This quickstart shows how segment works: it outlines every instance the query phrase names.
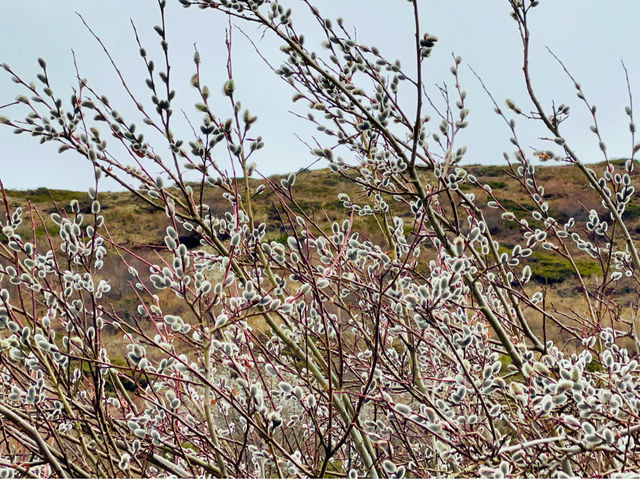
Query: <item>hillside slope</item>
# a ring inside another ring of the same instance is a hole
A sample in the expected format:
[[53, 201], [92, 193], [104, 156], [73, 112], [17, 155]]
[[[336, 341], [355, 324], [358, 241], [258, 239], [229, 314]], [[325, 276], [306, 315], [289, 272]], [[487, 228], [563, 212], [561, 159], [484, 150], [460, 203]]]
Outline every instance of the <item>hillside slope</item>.
[[[107, 192], [100, 194], [102, 210], [109, 233], [114, 241], [134, 249], [147, 248], [162, 244], [166, 223], [164, 213], [152, 209], [133, 194]], [[367, 204], [367, 198], [355, 183], [325, 169], [299, 172], [293, 190], [294, 203], [287, 201], [287, 206], [296, 214], [303, 210], [325, 232], [332, 221], [343, 218], [349, 214], [337, 197], [341, 193], [346, 193], [355, 201]], [[538, 182], [545, 187], [545, 199], [549, 202], [551, 214], [562, 223], [573, 217], [578, 224], [586, 222], [590, 208], [600, 210], [600, 202], [576, 169], [569, 166], [538, 167], [536, 175]], [[89, 212], [91, 202], [87, 194], [83, 192], [39, 188], [35, 190], [6, 190], [6, 197], [10, 207], [33, 208], [33, 225], [23, 224], [23, 229], [34, 229], [36, 240], [45, 238], [45, 230], [55, 237], [58, 231], [48, 216], [55, 211], [68, 210], [71, 199], [79, 200], [81, 211]], [[534, 206], [522, 187], [505, 167], [472, 165], [465, 168], [490, 188], [506, 209], [534, 224], [530, 214]], [[253, 206], [258, 218], [266, 223], [268, 240], [285, 241], [289, 227], [284, 221], [284, 205], [268, 189], [253, 198]], [[534, 278], [543, 283], [556, 283], [571, 275], [571, 269], [567, 261], [537, 250], [532, 257]], [[502, 209], [487, 209], [485, 215], [493, 235], [506, 249], [514, 246], [510, 239], [517, 224], [502, 220]], [[384, 238], [373, 216], [355, 218], [357, 230], [372, 241], [383, 242]], [[231, 209], [219, 188], [205, 187], [203, 197], [212, 210], [220, 214]], [[623, 215], [634, 238], [640, 238], [640, 205], [633, 201]], [[405, 234], [410, 235], [412, 231], [412, 220], [409, 208], [394, 202], [395, 214], [405, 218]], [[487, 202], [487, 195], [474, 187], [465, 184], [464, 188], [476, 194], [481, 202]], [[586, 261], [578, 265], [585, 276], [596, 270]], [[185, 236], [181, 239], [189, 248], [198, 245], [197, 238]], [[253, 189], [265, 181], [251, 179]], [[275, 176], [267, 180], [277, 184], [281, 177]]]

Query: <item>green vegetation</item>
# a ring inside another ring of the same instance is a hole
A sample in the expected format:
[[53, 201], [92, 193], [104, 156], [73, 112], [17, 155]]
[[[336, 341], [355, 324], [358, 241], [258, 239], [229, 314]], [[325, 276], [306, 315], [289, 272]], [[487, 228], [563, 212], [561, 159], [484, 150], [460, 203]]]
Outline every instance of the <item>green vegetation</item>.
[[505, 171], [503, 166], [474, 166], [469, 167], [470, 172], [479, 177], [492, 177], [503, 176]]
[[601, 364], [601, 363], [596, 360], [592, 360], [592, 361], [586, 364], [586, 370], [590, 372], [599, 372], [604, 370]]
[[504, 189], [508, 188], [508, 186], [507, 182], [503, 181], [495, 180], [490, 180], [485, 182], [485, 184], [486, 184], [493, 189]]
[[500, 203], [503, 205], [506, 210], [515, 213], [521, 213], [528, 214], [534, 209], [534, 205], [528, 203], [515, 201], [510, 199], [500, 199]]
[[35, 228], [35, 234], [37, 239], [41, 239], [45, 237], [45, 233], [51, 236], [56, 236], [59, 232], [59, 227], [52, 223], [46, 223], [46, 231], [41, 224], [37, 224]]
[[51, 189], [41, 187], [34, 190], [12, 191], [12, 197], [23, 198], [32, 202], [33, 203], [47, 203], [51, 204], [52, 201], [58, 204], [59, 207], [65, 207], [71, 200], [76, 199], [86, 198], [86, 193], [74, 191]]
[[625, 210], [623, 214], [623, 219], [628, 220], [635, 219], [639, 217], [640, 217], [640, 206], [636, 204], [632, 203], [628, 203], [630, 204], [627, 204]]
[[509, 366], [513, 364], [511, 358], [506, 354], [499, 354], [498, 359], [502, 366], [500, 372], [500, 376], [505, 377], [505, 381], [508, 383], [515, 381], [521, 382], [524, 378], [520, 372], [516, 372], [512, 370]]
[[[551, 284], [559, 282], [571, 277], [575, 276], [575, 272], [569, 260], [557, 254], [551, 253], [544, 251], [534, 251], [531, 256], [530, 266], [532, 271], [532, 277], [536, 280], [542, 283]], [[593, 261], [578, 260], [574, 260], [578, 270], [582, 276], [590, 276], [599, 272], [600, 268], [598, 264]]]
[[282, 233], [271, 240], [284, 245], [287, 243], [288, 236], [286, 233]]
[[[544, 250], [534, 250], [529, 258], [527, 258], [527, 263], [531, 268], [533, 279], [543, 284], [553, 284], [576, 276], [570, 260], [558, 254]], [[594, 261], [574, 259], [577, 269], [583, 277], [587, 277], [596, 274], [600, 272], [600, 266]], [[511, 254], [511, 249], [503, 245], [499, 249], [499, 253]]]
[[343, 461], [337, 459], [333, 459], [328, 462], [327, 467], [324, 473], [323, 478], [333, 478], [342, 477], [345, 475], [342, 473], [343, 469]]

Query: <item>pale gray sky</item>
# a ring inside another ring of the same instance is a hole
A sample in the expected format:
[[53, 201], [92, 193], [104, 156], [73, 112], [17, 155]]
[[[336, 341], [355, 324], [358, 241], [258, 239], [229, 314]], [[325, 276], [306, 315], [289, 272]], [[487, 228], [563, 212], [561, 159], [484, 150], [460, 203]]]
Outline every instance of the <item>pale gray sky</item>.
[[[634, 93], [640, 84], [637, 25], [640, 14], [640, 2], [629, 0], [543, 0], [532, 16], [533, 43], [532, 54], [533, 77], [542, 101], [571, 104], [574, 116], [565, 124], [567, 136], [585, 160], [599, 161], [597, 146], [571, 84], [544, 47], [549, 45], [580, 81], [588, 97], [599, 106], [599, 122], [612, 157], [629, 155], [630, 142], [624, 109], [627, 95], [620, 60], [624, 60], [629, 70]], [[38, 71], [36, 57], [46, 58], [55, 92], [66, 102], [74, 82], [71, 49], [76, 52], [81, 73], [97, 89], [106, 94], [126, 118], [133, 111], [104, 55], [74, 12], [80, 12], [108, 46], [135, 92], [147, 95], [144, 72], [128, 19], [134, 20], [149, 52], [158, 53], [157, 36], [151, 29], [159, 20], [155, 0], [61, 0], [32, 0], [28, 2], [4, 2], [0, 19], [0, 62], [5, 62], [26, 79], [34, 79]], [[428, 85], [450, 80], [451, 51], [463, 57], [462, 80], [468, 96], [470, 126], [459, 141], [468, 147], [466, 162], [496, 164], [502, 162], [502, 151], [512, 151], [505, 126], [494, 113], [490, 101], [466, 66], [473, 66], [502, 105], [507, 97], [526, 107], [521, 70], [521, 53], [515, 23], [510, 19], [507, 0], [421, 0], [422, 29], [440, 38], [424, 72]], [[265, 67], [246, 39], [235, 29], [233, 58], [238, 97], [259, 119], [254, 129], [265, 138], [266, 147], [255, 157], [261, 174], [293, 172], [314, 160], [295, 134], [308, 141], [315, 131], [292, 117], [291, 90]], [[212, 11], [180, 7], [177, 0], [169, 0], [168, 32], [178, 104], [197, 122], [192, 106], [194, 98], [188, 81], [193, 72], [193, 43], [197, 43], [203, 58], [203, 79], [213, 91], [219, 91], [225, 79], [224, 17]], [[14, 136], [9, 128], [0, 128], [0, 178], [8, 188], [31, 188], [42, 186], [85, 190], [93, 176], [89, 165], [74, 153], [57, 154], [55, 145], [40, 145], [27, 135]], [[315, 2], [326, 17], [342, 17], [357, 29], [358, 41], [379, 47], [387, 58], [399, 58], [410, 70], [412, 33], [410, 4], [404, 0], [320, 0]], [[526, 145], [542, 149], [541, 130], [520, 120], [518, 130]], [[264, 50], [271, 50], [270, 61], [278, 65], [277, 45], [267, 37], [261, 40], [254, 26], [240, 25]], [[0, 72], [0, 105], [11, 102], [19, 91], [4, 72]], [[300, 32], [316, 26], [294, 18]], [[15, 110], [4, 111], [0, 115], [13, 116]]]

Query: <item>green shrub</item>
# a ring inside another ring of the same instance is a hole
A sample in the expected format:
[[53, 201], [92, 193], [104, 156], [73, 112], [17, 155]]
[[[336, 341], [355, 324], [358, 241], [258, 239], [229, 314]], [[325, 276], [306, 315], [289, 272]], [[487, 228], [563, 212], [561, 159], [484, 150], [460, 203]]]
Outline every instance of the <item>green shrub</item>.
[[628, 203], [630, 204], [627, 204], [625, 210], [623, 214], [623, 219], [634, 219], [640, 217], [640, 206], [637, 205], [632, 203]]
[[500, 200], [500, 202], [506, 210], [515, 213], [523, 213], [527, 214], [535, 208], [534, 205], [526, 203], [519, 202], [509, 199]]
[[[543, 251], [534, 251], [531, 256], [531, 260], [530, 264], [533, 278], [542, 283], [551, 284], [560, 282], [570, 277], [575, 276], [575, 272], [569, 260], [559, 255]], [[579, 271], [582, 276], [590, 276], [601, 271], [598, 264], [592, 261], [574, 260]]]
[[494, 180], [490, 180], [486, 182], [485, 183], [493, 189], [506, 189], [508, 185], [505, 181]]
[[504, 175], [504, 169], [499, 166], [478, 166], [476, 167], [472, 167], [471, 169], [474, 174], [479, 177], [495, 177]]

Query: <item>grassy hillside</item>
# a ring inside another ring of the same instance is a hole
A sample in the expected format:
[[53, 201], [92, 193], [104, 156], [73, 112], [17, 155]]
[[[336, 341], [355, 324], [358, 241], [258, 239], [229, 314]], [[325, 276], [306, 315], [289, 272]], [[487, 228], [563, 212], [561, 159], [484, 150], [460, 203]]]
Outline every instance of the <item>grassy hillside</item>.
[[[101, 193], [102, 214], [104, 214], [109, 233], [114, 241], [135, 249], [144, 249], [161, 244], [167, 219], [162, 212], [155, 211], [131, 193]], [[336, 196], [340, 193], [347, 193], [356, 202], [367, 203], [367, 198], [356, 184], [325, 169], [299, 172], [293, 192], [294, 203], [286, 204], [295, 214], [302, 210], [322, 229], [328, 228], [331, 222], [348, 214]], [[561, 222], [573, 216], [579, 224], [585, 221], [590, 209], [600, 209], [600, 203], [579, 172], [570, 166], [538, 167], [536, 176], [539, 183], [545, 186], [545, 199], [549, 202], [551, 214]], [[87, 193], [39, 188], [35, 190], [6, 190], [10, 206], [32, 207], [33, 222], [24, 221], [22, 229], [33, 229], [37, 240], [45, 239], [45, 231], [55, 236], [57, 231], [49, 217], [50, 213], [69, 209], [69, 203], [73, 198], [79, 201], [81, 210], [89, 212], [91, 202]], [[490, 187], [506, 208], [519, 217], [528, 219], [530, 224], [536, 223], [529, 214], [533, 206], [520, 185], [505, 167], [473, 165], [466, 168], [468, 172]], [[268, 240], [286, 241], [288, 225], [284, 222], [283, 206], [267, 187], [263, 193], [253, 198], [254, 209], [258, 218], [266, 223]], [[551, 284], [563, 281], [572, 271], [568, 261], [541, 250], [531, 257], [532, 276], [541, 283]], [[506, 250], [513, 246], [511, 238], [518, 225], [501, 219], [501, 210], [487, 208], [486, 215], [490, 230]], [[357, 229], [361, 234], [376, 242], [385, 242], [374, 217], [355, 217]], [[218, 213], [228, 210], [230, 205], [222, 197], [220, 188], [207, 187], [203, 193], [205, 203]], [[640, 239], [640, 204], [631, 203], [624, 215], [633, 236]], [[406, 234], [411, 235], [412, 227], [411, 215], [408, 208], [401, 208], [393, 212], [404, 217]], [[586, 277], [599, 269], [586, 258], [576, 264]], [[486, 195], [475, 187], [464, 184], [463, 189], [476, 193], [480, 201], [486, 201]], [[190, 247], [197, 246], [197, 239], [186, 236], [181, 239]], [[251, 179], [253, 189], [264, 181]], [[278, 183], [280, 176], [268, 179]]]
[[[349, 216], [337, 195], [346, 192], [353, 201], [362, 204], [369, 200], [357, 184], [327, 170], [299, 171], [293, 191], [293, 202], [282, 203], [267, 187], [262, 194], [253, 197], [253, 208], [257, 218], [267, 225], [267, 239], [284, 243], [291, 229], [284, 214], [285, 207], [297, 215], [302, 209], [319, 229], [330, 231], [331, 222]], [[157, 263], [164, 237], [167, 220], [164, 212], [155, 210], [131, 193], [125, 192], [118, 193], [108, 192], [99, 194], [107, 231], [114, 241], [124, 246], [135, 255], [125, 255], [129, 264], [146, 269], [134, 256]], [[527, 261], [531, 268], [533, 281], [526, 290], [545, 289], [547, 303], [557, 311], [569, 311], [576, 314], [586, 314], [583, 287], [576, 277], [570, 260], [537, 247]], [[594, 192], [576, 169], [569, 166], [537, 167], [536, 180], [545, 187], [545, 200], [549, 201], [551, 214], [561, 222], [573, 217], [582, 228], [591, 208], [600, 210], [601, 206]], [[36, 242], [48, 241], [47, 233], [57, 242], [57, 229], [49, 217], [52, 212], [70, 211], [69, 202], [73, 199], [79, 200], [81, 212], [89, 213], [91, 202], [86, 192], [80, 192], [39, 188], [35, 190], [7, 190], [5, 194], [11, 207], [20, 206], [28, 212], [21, 227], [22, 233], [35, 232]], [[473, 165], [465, 168], [483, 184], [489, 185], [505, 207], [518, 217], [527, 219], [532, 226], [541, 226], [529, 214], [533, 207], [522, 187], [505, 167]], [[121, 271], [123, 267], [117, 254], [108, 253], [102, 273], [109, 280], [112, 288], [108, 295], [118, 315], [128, 321], [138, 302], [133, 286]], [[502, 210], [485, 208], [486, 219], [493, 236], [501, 243], [501, 252], [509, 252], [514, 245], [513, 238], [522, 238], [518, 224], [501, 219]], [[386, 242], [374, 216], [355, 217], [355, 230], [372, 241], [385, 246]], [[601, 274], [600, 265], [585, 254], [575, 256], [575, 263], [588, 285], [594, 286]], [[219, 215], [231, 209], [229, 203], [222, 198], [222, 188], [207, 187], [203, 192], [204, 202]], [[632, 236], [640, 241], [640, 202], [636, 193], [624, 216]], [[166, 291], [160, 291], [161, 299], [170, 313], [190, 315], [183, 304]], [[413, 218], [408, 208], [393, 202], [394, 214], [405, 218], [405, 233], [410, 240], [413, 233]], [[619, 303], [627, 312], [636, 308], [637, 296], [626, 286], [619, 294]], [[477, 187], [463, 184], [463, 189], [475, 193], [480, 203], [486, 203], [488, 196]], [[190, 248], [198, 246], [198, 237], [184, 233], [180, 241]], [[533, 317], [530, 324], [538, 334], [543, 330], [543, 318]], [[562, 341], [562, 333], [547, 325], [547, 337]], [[250, 184], [252, 191], [265, 180], [251, 179]], [[268, 181], [279, 183], [281, 177], [273, 176]], [[595, 165], [594, 169], [601, 170], [604, 165]], [[194, 189], [199, 195], [199, 187], [195, 184]], [[0, 233], [0, 241], [7, 241]], [[433, 253], [426, 251], [426, 257]]]

